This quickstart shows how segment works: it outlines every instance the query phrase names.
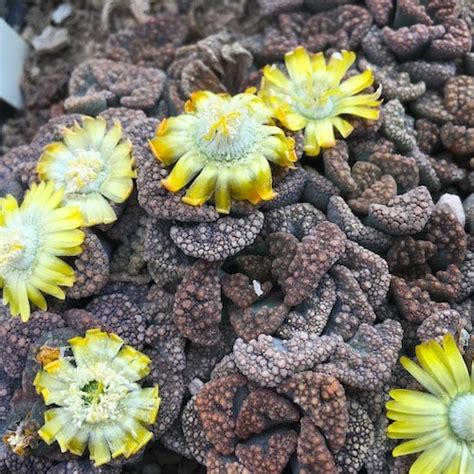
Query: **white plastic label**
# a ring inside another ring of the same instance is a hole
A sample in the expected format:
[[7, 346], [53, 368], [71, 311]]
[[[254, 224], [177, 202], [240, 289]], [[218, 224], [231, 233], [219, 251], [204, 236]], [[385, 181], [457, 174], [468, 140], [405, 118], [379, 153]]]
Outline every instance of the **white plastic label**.
[[23, 106], [23, 100], [20, 87], [20, 83], [23, 71], [23, 66], [29, 52], [30, 48], [27, 42], [21, 38], [16, 31], [9, 26], [4, 20], [0, 18], [0, 99], [12, 106], [20, 110]]

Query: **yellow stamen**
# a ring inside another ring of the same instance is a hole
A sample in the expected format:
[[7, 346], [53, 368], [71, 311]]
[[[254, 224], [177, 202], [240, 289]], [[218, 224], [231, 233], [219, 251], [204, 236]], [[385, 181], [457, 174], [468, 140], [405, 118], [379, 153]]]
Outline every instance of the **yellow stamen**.
[[233, 111], [218, 118], [209, 128], [209, 132], [203, 137], [208, 141], [212, 140], [217, 133], [221, 133], [223, 136], [228, 137], [229, 135], [229, 126], [231, 121], [240, 116], [240, 113], [237, 111]]
[[81, 151], [77, 158], [68, 163], [66, 175], [67, 183], [67, 192], [73, 192], [81, 190], [91, 183], [95, 181], [103, 167], [102, 161], [100, 157], [100, 153], [91, 151]]
[[0, 268], [6, 267], [12, 262], [21, 254], [25, 247], [19, 240], [12, 236], [4, 235], [6, 236], [0, 236]]

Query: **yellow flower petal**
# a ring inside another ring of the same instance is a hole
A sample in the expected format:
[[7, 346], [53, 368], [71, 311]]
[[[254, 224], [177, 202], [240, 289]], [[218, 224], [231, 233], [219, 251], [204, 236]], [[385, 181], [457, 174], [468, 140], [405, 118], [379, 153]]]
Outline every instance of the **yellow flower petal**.
[[133, 190], [133, 181], [129, 178], [110, 178], [101, 185], [100, 189], [100, 193], [111, 201], [118, 203], [121, 203], [128, 199]]
[[218, 174], [216, 168], [208, 165], [202, 170], [186, 193], [182, 200], [187, 204], [195, 206], [199, 206], [205, 203], [213, 195], [214, 189]]
[[131, 442], [135, 448], [136, 443], [120, 424], [115, 424], [104, 427], [103, 431], [109, 447], [110, 447], [112, 459], [122, 455], [129, 455], [130, 450], [129, 447]]
[[185, 134], [170, 135], [166, 136], [155, 136], [153, 139], [149, 140], [149, 144], [152, 151], [156, 158], [165, 165], [168, 166], [172, 164], [187, 152], [186, 141], [184, 140]]
[[345, 107], [344, 105], [337, 109], [340, 114], [348, 114], [362, 117], [367, 119], [374, 120], [378, 120], [380, 113], [378, 109], [371, 108], [362, 106], [351, 106]]
[[97, 467], [104, 464], [108, 463], [111, 459], [111, 455], [110, 450], [108, 446], [107, 441], [102, 431], [98, 428], [91, 431], [89, 439], [88, 446], [90, 454], [90, 458], [94, 461], [94, 466]]
[[239, 200], [247, 200], [255, 205], [262, 201], [260, 196], [255, 189], [255, 171], [249, 167], [239, 166], [234, 167], [232, 175], [230, 177], [230, 183], [232, 192], [232, 196]]
[[68, 452], [69, 451], [77, 456], [82, 456], [87, 446], [87, 442], [89, 438], [89, 433], [85, 430], [79, 430], [69, 441], [67, 448]]
[[443, 357], [444, 362], [449, 368], [454, 379], [459, 393], [467, 393], [470, 389], [469, 373], [465, 363], [452, 335], [448, 334], [443, 338], [444, 359]]
[[354, 96], [346, 97], [342, 98], [338, 103], [336, 111], [338, 114], [340, 109], [347, 107], [358, 106], [377, 107], [382, 102], [379, 100], [381, 92], [380, 89], [375, 92], [370, 94], [359, 94]]
[[123, 164], [124, 162], [128, 163], [130, 169], [132, 164], [131, 160], [130, 155], [132, 148], [131, 142], [127, 141], [123, 141], [117, 145], [109, 155], [108, 160], [111, 167], [115, 168], [115, 164]]
[[43, 154], [40, 158], [39, 163], [40, 163], [44, 156], [45, 158], [69, 160], [73, 158], [73, 154], [67, 146], [61, 142], [55, 142], [47, 145], [44, 149]]
[[316, 140], [320, 147], [325, 148], [334, 146], [336, 142], [334, 134], [333, 127], [331, 119], [325, 119], [321, 120], [315, 121], [314, 132], [316, 136]]
[[353, 130], [353, 126], [347, 121], [339, 117], [333, 117], [331, 121], [334, 126], [339, 132], [343, 138], [347, 138], [352, 132]]
[[255, 174], [255, 190], [262, 200], [270, 200], [277, 196], [272, 187], [272, 177], [270, 165], [263, 155], [256, 155], [252, 163], [252, 168]]
[[83, 126], [88, 138], [90, 145], [95, 148], [100, 148], [100, 145], [105, 135], [107, 124], [105, 120], [101, 117], [94, 118], [90, 117], [85, 117], [82, 122]]
[[446, 468], [445, 474], [471, 474], [474, 470], [474, 458], [471, 452], [469, 447], [464, 444], [460, 445], [458, 444], [455, 451], [449, 464]]
[[58, 299], [63, 300], [65, 299], [65, 294], [63, 290], [58, 286], [49, 282], [45, 281], [46, 276], [41, 270], [31, 277], [31, 284], [35, 286], [39, 290]]
[[346, 73], [354, 62], [356, 58], [356, 53], [343, 50], [341, 53], [333, 53], [328, 63], [326, 71], [330, 79], [333, 86], [338, 85]]
[[[89, 147], [88, 137], [84, 130], [75, 127], [74, 129], [65, 128], [62, 132], [64, 143], [70, 151], [74, 150], [78, 150], [80, 149], [85, 150]], [[49, 148], [47, 147], [45, 151]]]
[[278, 109], [275, 113], [275, 115], [279, 121], [283, 124], [283, 126], [289, 130], [294, 131], [298, 131], [302, 129], [307, 125], [308, 119], [297, 113], [292, 112], [288, 111], [283, 111], [282, 109]]
[[[58, 232], [67, 231], [74, 229], [76, 229], [83, 224], [82, 216], [78, 207], [70, 206], [66, 206], [54, 210], [44, 217], [44, 221], [45, 229], [49, 232]], [[75, 245], [82, 243], [81, 241]], [[68, 236], [67, 232], [64, 234]]]
[[442, 360], [438, 356], [435, 348], [439, 348], [441, 353], [441, 357], [443, 357], [443, 353], [436, 341], [429, 341], [427, 342], [416, 346], [416, 355], [419, 363], [426, 373], [428, 373], [439, 385], [450, 398], [454, 397], [456, 395], [457, 391], [455, 382], [449, 370], [449, 368], [444, 365]]
[[75, 255], [75, 253], [71, 253], [66, 249], [73, 248], [74, 250], [83, 243], [85, 236], [84, 232], [76, 229], [71, 230], [61, 231], [52, 231], [49, 237], [47, 242], [45, 242], [44, 247], [45, 250], [52, 253], [63, 256]]
[[443, 401], [447, 401], [448, 397], [445, 391], [433, 377], [419, 366], [408, 358], [404, 356], [399, 359], [402, 365], [414, 378], [428, 390], [433, 394]]
[[216, 210], [220, 213], [227, 214], [230, 212], [231, 202], [231, 192], [229, 180], [229, 174], [225, 172], [221, 172], [218, 176], [216, 183], [215, 190], [215, 198]]
[[112, 366], [116, 370], [123, 373], [126, 378], [132, 382], [140, 379], [149, 374], [149, 370], [150, 358], [139, 352], [130, 346], [124, 346], [113, 360], [112, 362]]
[[67, 423], [63, 425], [61, 430], [56, 434], [55, 438], [59, 445], [62, 453], [67, 452], [69, 448], [69, 444], [76, 436], [79, 430], [79, 429], [75, 424], [71, 423]]
[[47, 268], [39, 268], [35, 273], [34, 278], [38, 278], [46, 282], [51, 285], [58, 286], [56, 287], [63, 286], [70, 287], [74, 284], [75, 279], [74, 275], [65, 275], [57, 271]]
[[448, 438], [441, 443], [430, 449], [423, 452], [416, 460], [410, 469], [410, 473], [415, 474], [431, 474], [442, 473], [447, 465], [451, 462], [456, 450], [455, 445]]
[[442, 415], [446, 414], [447, 410], [446, 406], [435, 396], [427, 393], [412, 390], [402, 389], [393, 389], [389, 393], [393, 400], [387, 402], [386, 407], [390, 410], [402, 413], [424, 415]]
[[263, 68], [263, 76], [272, 84], [278, 87], [285, 88], [290, 87], [291, 83], [287, 76], [274, 65], [268, 65]]
[[56, 434], [61, 430], [63, 425], [65, 421], [61, 416], [62, 411], [58, 408], [54, 408], [46, 411], [44, 415], [45, 423], [42, 428], [38, 432], [39, 436], [48, 444], [53, 444]]
[[388, 428], [387, 431], [389, 438], [396, 439], [406, 439], [417, 438], [421, 435], [432, 432], [435, 430], [448, 429], [448, 422], [446, 417], [426, 416], [417, 416], [409, 415], [407, 421], [402, 420], [393, 422]]
[[172, 192], [176, 192], [185, 187], [188, 183], [194, 179], [197, 174], [201, 171], [205, 163], [202, 159], [190, 152], [188, 152], [180, 158], [173, 168], [170, 174], [166, 179], [161, 181], [162, 186]]
[[128, 430], [137, 444], [134, 448], [131, 454], [135, 454], [137, 452], [153, 438], [153, 434], [139, 423], [135, 419], [131, 417], [127, 417], [123, 422], [124, 425]]
[[340, 84], [339, 89], [344, 93], [348, 95], [354, 95], [371, 86], [374, 82], [373, 71], [368, 69], [362, 73], [351, 77], [346, 80]]
[[471, 451], [469, 447], [465, 445], [463, 445], [462, 450], [461, 457], [459, 465], [459, 474], [469, 474], [473, 472], [474, 468], [474, 458]]
[[392, 453], [394, 457], [411, 454], [426, 450], [436, 446], [445, 441], [449, 435], [449, 432], [446, 430], [435, 430], [428, 434], [406, 441], [395, 447]]
[[22, 203], [20, 207], [21, 211], [51, 211], [58, 207], [63, 199], [64, 193], [61, 189], [55, 191], [55, 185], [51, 182], [46, 183], [42, 182], [38, 184], [32, 184], [31, 188], [26, 192]]
[[311, 75], [312, 71], [312, 67], [310, 58], [306, 50], [302, 46], [298, 46], [295, 50], [285, 54], [285, 64], [291, 79], [293, 82], [297, 83], [306, 81]]
[[20, 315], [23, 322], [28, 321], [30, 314], [30, 307], [26, 285], [25, 281], [17, 281], [13, 289], [17, 303], [18, 307], [18, 311]]
[[326, 61], [324, 55], [324, 53], [320, 52], [315, 54], [313, 54], [311, 59], [312, 69], [313, 73], [317, 75], [321, 75], [326, 72]]
[[117, 217], [114, 211], [108, 202], [99, 192], [98, 192], [68, 197], [67, 202], [68, 205], [76, 206], [80, 208], [83, 219], [83, 226], [91, 226], [101, 224], [109, 224], [115, 221]]
[[191, 98], [186, 102], [185, 107], [185, 111], [189, 113], [202, 111], [207, 109], [207, 103], [209, 99], [213, 99], [212, 93], [205, 91], [196, 91], [191, 94]]
[[318, 142], [316, 132], [316, 121], [310, 121], [307, 125], [305, 129], [304, 138], [304, 152], [309, 156], [317, 156], [320, 152], [321, 148]]
[[93, 361], [111, 362], [117, 356], [123, 345], [123, 340], [119, 337], [113, 334], [110, 335], [98, 329], [94, 329], [92, 330], [88, 330], [85, 337], [77, 337], [69, 340], [76, 362], [81, 366], [89, 364]]
[[39, 290], [29, 283], [27, 286], [27, 292], [29, 300], [41, 310], [46, 311], [47, 307], [47, 305], [46, 301], [44, 297]]
[[265, 145], [264, 154], [265, 158], [274, 163], [281, 166], [293, 167], [293, 164], [298, 160], [295, 150], [295, 142], [293, 138], [282, 135], [269, 136], [265, 141]]
[[103, 139], [100, 144], [100, 150], [103, 156], [108, 157], [110, 156], [114, 149], [119, 143], [122, 137], [122, 127], [119, 121], [115, 121], [112, 127], [105, 135]]

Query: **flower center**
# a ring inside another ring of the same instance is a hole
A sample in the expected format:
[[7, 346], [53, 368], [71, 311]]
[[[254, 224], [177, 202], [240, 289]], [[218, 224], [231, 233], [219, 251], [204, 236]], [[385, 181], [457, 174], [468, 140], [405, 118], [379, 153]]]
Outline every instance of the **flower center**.
[[470, 442], [474, 441], [474, 394], [465, 394], [455, 399], [451, 406], [450, 406], [448, 415], [451, 428], [457, 437], [465, 441]]
[[38, 244], [38, 235], [36, 229], [31, 225], [25, 225], [22, 230], [5, 228], [0, 230], [0, 274], [5, 274], [9, 271], [16, 270], [25, 270], [30, 267], [35, 257]]
[[93, 424], [102, 423], [119, 418], [122, 412], [122, 402], [129, 391], [129, 383], [124, 377], [101, 362], [91, 367], [80, 367], [75, 373], [75, 380], [71, 382], [69, 389], [65, 397], [66, 406], [70, 411], [76, 425], [80, 426], [84, 423], [88, 423]]
[[338, 90], [333, 88], [322, 79], [320, 77], [317, 81], [310, 77], [306, 82], [295, 85], [294, 92], [291, 97], [288, 97], [288, 102], [293, 105], [298, 112], [307, 118], [317, 120], [331, 116], [336, 104], [336, 97], [339, 93]]
[[215, 122], [210, 125], [208, 134], [204, 138], [209, 141], [210, 141], [216, 138], [216, 135], [220, 134], [225, 137], [235, 136], [236, 130], [235, 125], [239, 126], [238, 125], [237, 120], [241, 114], [237, 111], [233, 111], [219, 117]]
[[75, 154], [75, 158], [68, 162], [65, 178], [66, 183], [66, 192], [70, 193], [84, 191], [86, 187], [95, 182], [96, 182], [103, 168], [103, 162], [100, 151], [78, 150]]
[[84, 393], [82, 397], [86, 405], [90, 405], [94, 403], [98, 403], [100, 399], [100, 395], [105, 394], [105, 388], [103, 383], [95, 380], [92, 380], [82, 387], [81, 391]]
[[259, 133], [261, 124], [251, 117], [247, 110], [222, 110], [222, 108], [211, 108], [208, 113], [204, 113], [198, 122], [195, 130], [196, 144], [203, 154], [212, 162], [223, 164], [234, 164], [238, 161], [243, 161], [256, 142], [260, 138]]

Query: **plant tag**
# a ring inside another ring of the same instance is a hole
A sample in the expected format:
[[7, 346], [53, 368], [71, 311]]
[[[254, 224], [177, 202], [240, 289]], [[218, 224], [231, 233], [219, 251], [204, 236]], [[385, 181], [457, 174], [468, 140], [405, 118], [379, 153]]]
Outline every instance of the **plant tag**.
[[23, 108], [23, 99], [20, 86], [24, 62], [28, 55], [30, 48], [27, 42], [0, 17], [0, 99], [17, 109]]

